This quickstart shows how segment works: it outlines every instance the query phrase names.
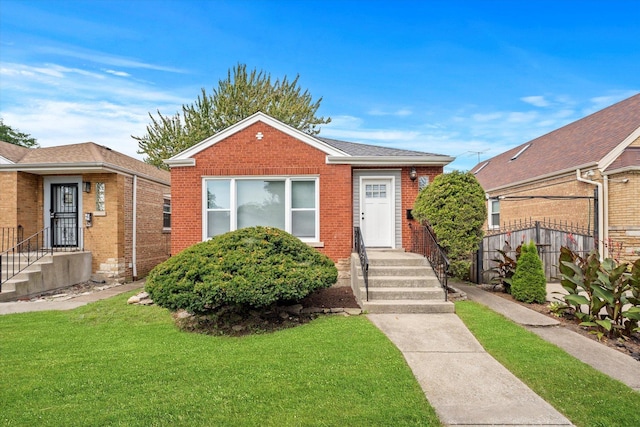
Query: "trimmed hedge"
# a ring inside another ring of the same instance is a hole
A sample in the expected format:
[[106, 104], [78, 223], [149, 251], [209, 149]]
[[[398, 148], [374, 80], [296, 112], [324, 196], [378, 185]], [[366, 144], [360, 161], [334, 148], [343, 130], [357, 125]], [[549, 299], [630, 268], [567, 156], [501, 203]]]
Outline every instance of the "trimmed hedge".
[[243, 306], [251, 308], [263, 308], [280, 301], [292, 301], [301, 299], [316, 290], [329, 287], [337, 281], [337, 270], [332, 260], [288, 233], [277, 228], [261, 227], [251, 227], [227, 233], [190, 247], [157, 266], [149, 273], [145, 288], [155, 303], [172, 311], [183, 309], [194, 314], [211, 314], [225, 306]]
[[545, 303], [546, 299], [546, 279], [541, 261], [539, 257], [535, 243], [531, 242], [528, 244], [523, 244], [521, 248], [521, 253], [517, 263], [516, 270], [511, 283], [511, 294], [516, 300], [528, 303]]

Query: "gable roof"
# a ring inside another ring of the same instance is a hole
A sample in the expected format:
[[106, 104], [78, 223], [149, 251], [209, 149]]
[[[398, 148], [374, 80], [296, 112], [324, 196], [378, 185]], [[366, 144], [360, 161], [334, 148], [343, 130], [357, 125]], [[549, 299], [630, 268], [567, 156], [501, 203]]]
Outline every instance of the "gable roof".
[[606, 174], [623, 172], [629, 170], [640, 170], [640, 147], [628, 147], [609, 165], [608, 165], [605, 171]]
[[587, 167], [598, 167], [604, 169], [614, 162], [632, 142], [640, 136], [640, 93], [521, 145], [480, 163], [471, 169], [483, 187], [487, 191], [511, 185]]
[[0, 141], [0, 158], [5, 159], [7, 162], [0, 161], [0, 164], [5, 163], [15, 163], [19, 161], [23, 156], [27, 154], [31, 149], [14, 144], [2, 141]]
[[453, 157], [407, 150], [396, 149], [336, 140], [327, 138], [314, 137], [277, 120], [261, 112], [258, 112], [210, 137], [165, 161], [171, 167], [195, 165], [195, 155], [236, 133], [258, 122], [264, 123], [323, 152], [327, 155], [326, 162], [330, 164], [385, 165], [445, 165], [453, 161]]
[[104, 171], [138, 175], [142, 177], [166, 184], [170, 184], [170, 173], [131, 157], [113, 150], [107, 147], [90, 142], [83, 143], [30, 149], [13, 165], [0, 165], [0, 170], [15, 170], [41, 174], [71, 173], [94, 172]]

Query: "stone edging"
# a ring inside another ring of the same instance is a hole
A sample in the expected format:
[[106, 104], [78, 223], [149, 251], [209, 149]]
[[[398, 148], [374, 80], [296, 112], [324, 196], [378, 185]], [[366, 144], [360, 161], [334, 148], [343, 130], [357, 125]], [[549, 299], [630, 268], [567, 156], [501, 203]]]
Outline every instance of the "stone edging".
[[[285, 307], [279, 307], [278, 310], [283, 313], [295, 315], [306, 314], [333, 314], [345, 316], [357, 316], [362, 314], [362, 309], [358, 308], [330, 308], [310, 307], [304, 308], [300, 303]], [[144, 305], [146, 306], [154, 304], [147, 292], [143, 291], [129, 298], [127, 302], [128, 304], [137, 305]]]

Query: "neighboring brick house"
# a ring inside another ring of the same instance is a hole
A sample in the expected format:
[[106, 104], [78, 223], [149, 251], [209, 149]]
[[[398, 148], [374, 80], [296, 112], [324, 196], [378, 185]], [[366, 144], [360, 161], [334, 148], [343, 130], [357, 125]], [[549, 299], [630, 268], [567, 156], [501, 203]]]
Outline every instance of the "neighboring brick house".
[[488, 227], [499, 228], [505, 224], [523, 219], [561, 221], [585, 228], [595, 229], [600, 253], [630, 260], [637, 259], [640, 254], [640, 93], [620, 102], [478, 164], [472, 170], [487, 193], [488, 203]]
[[20, 230], [19, 236], [25, 238], [46, 229], [46, 244], [54, 247], [82, 247], [92, 253], [92, 270], [112, 280], [129, 281], [146, 275], [150, 269], [168, 257], [170, 244], [170, 176], [168, 172], [92, 142], [54, 147], [28, 149], [0, 141], [0, 228], [7, 230]]
[[335, 262], [349, 258], [352, 250], [354, 225], [361, 227], [366, 247], [408, 248], [410, 243], [408, 211], [412, 208], [420, 187], [434, 179], [453, 158], [448, 156], [359, 144], [311, 136], [278, 121], [262, 113], [257, 113], [165, 161], [171, 167], [172, 189], [172, 238], [171, 253], [175, 254], [189, 246], [230, 230], [257, 225], [274, 226], [288, 231], [332, 258]]

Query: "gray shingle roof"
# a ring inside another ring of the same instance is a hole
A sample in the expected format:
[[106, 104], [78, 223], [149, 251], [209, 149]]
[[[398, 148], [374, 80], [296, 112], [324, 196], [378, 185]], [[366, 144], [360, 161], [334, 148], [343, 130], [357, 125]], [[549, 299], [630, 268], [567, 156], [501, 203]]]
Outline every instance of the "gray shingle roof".
[[365, 157], [371, 156], [374, 157], [378, 156], [382, 157], [413, 156], [419, 157], [428, 156], [442, 156], [437, 154], [400, 149], [377, 146], [365, 144], [343, 141], [320, 137], [316, 137], [316, 138], [345, 153], [352, 156]]

